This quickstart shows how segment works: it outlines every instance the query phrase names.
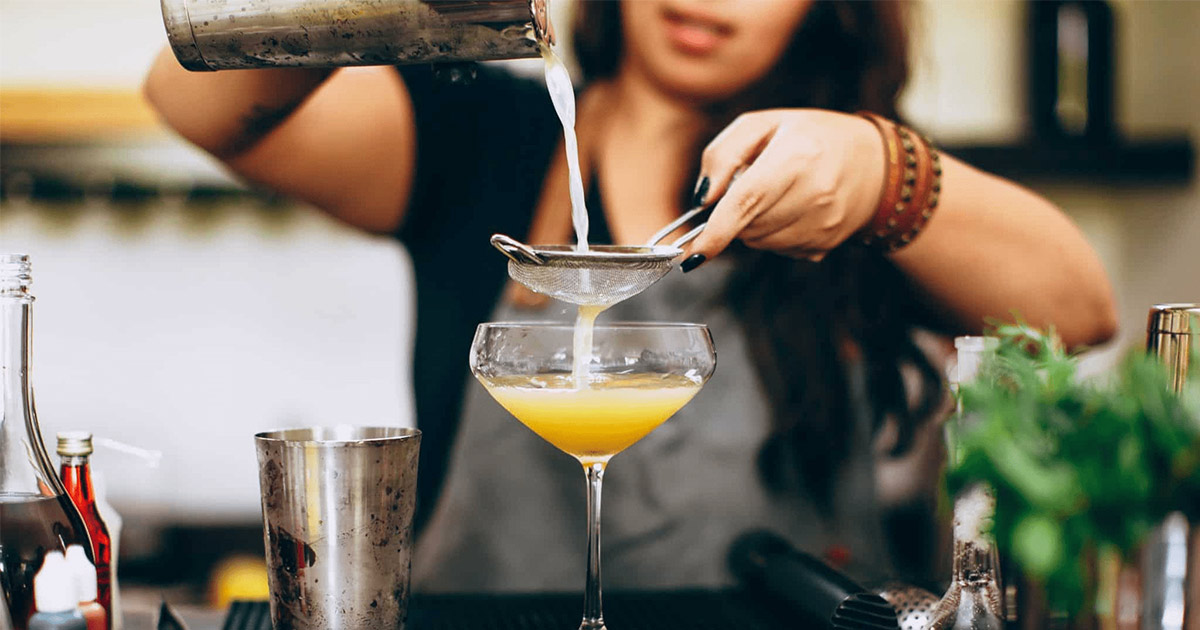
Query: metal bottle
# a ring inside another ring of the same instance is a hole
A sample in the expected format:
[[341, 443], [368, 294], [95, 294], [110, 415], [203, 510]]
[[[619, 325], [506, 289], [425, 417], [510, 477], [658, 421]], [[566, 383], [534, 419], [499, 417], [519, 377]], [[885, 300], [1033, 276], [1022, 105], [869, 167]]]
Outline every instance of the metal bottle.
[[[1142, 629], [1147, 630], [1200, 630], [1200, 530], [1180, 513], [1171, 513], [1148, 540], [1142, 560]], [[1155, 304], [1149, 311], [1147, 330], [1147, 351], [1161, 359], [1170, 371], [1174, 390], [1182, 393], [1186, 381], [1199, 367], [1191, 361], [1200, 344], [1200, 304], [1192, 303]]]
[[[953, 573], [950, 587], [932, 611], [928, 628], [932, 630], [1003, 630], [1005, 620], [998, 554], [992, 539], [983, 531], [984, 521], [991, 519], [994, 513], [994, 498], [986, 485], [976, 484], [965, 489], [956, 497], [954, 509], [953, 547]], [[957, 337], [955, 343], [958, 353], [958, 384], [971, 382], [976, 378], [984, 358], [995, 351], [999, 341], [986, 337]], [[960, 395], [957, 414], [947, 425], [950, 457], [958, 457], [956, 439], [951, 431], [966, 420]]]
[[330, 67], [479, 61], [539, 57], [539, 45], [554, 43], [545, 0], [490, 0], [485, 2], [448, 0], [160, 0], [169, 43], [181, 65], [190, 70], [211, 70], [277, 67]]

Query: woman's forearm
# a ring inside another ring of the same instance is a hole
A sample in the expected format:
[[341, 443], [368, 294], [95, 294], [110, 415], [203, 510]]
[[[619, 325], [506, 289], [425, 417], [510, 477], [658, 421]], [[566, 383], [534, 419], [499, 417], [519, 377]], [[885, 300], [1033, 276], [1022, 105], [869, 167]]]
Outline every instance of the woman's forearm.
[[1117, 316], [1111, 287], [1100, 261], [1075, 224], [1051, 203], [1026, 188], [980, 171], [944, 155], [942, 192], [935, 216], [911, 244], [893, 254], [893, 260], [926, 291], [934, 304], [948, 308], [948, 320], [970, 332], [980, 331], [986, 318], [1010, 319], [1016, 314], [1035, 326], [1055, 326], [1068, 346], [1101, 344], [1115, 334]]
[[388, 67], [337, 70], [297, 68], [258, 69], [197, 73], [184, 70], [168, 50], [159, 55], [144, 84], [146, 96], [168, 124], [187, 139], [225, 162], [234, 172], [265, 187], [309, 203], [354, 226], [374, 232], [392, 232], [402, 219], [413, 182], [415, 158], [415, 132], [411, 101], [400, 74]]
[[211, 72], [190, 72], [181, 67], [169, 49], [163, 50], [152, 65], [143, 87], [146, 97], [167, 123], [187, 139], [220, 158], [228, 159], [246, 151], [291, 114], [331, 73], [329, 69], [288, 68]]

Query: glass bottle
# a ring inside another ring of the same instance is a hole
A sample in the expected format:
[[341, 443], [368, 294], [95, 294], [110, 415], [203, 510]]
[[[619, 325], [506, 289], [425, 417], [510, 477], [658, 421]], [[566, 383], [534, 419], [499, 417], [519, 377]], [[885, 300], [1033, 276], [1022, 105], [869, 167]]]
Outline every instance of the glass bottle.
[[[955, 499], [953, 531], [953, 572], [950, 587], [931, 613], [930, 630], [1003, 630], [1005, 618], [998, 557], [994, 543], [986, 532], [986, 526], [994, 514], [994, 499], [989, 489], [980, 483], [964, 489]], [[998, 342], [992, 337], [957, 337], [955, 343], [958, 353], [958, 384], [972, 382], [978, 375], [979, 369], [987, 355], [994, 352]], [[946, 425], [949, 457], [958, 458], [956, 434], [966, 419], [959, 390], [954, 388], [958, 404], [955, 417]]]
[[97, 601], [103, 609], [108, 619], [113, 619], [111, 579], [112, 542], [107, 525], [101, 515], [92, 482], [89, 458], [93, 452], [92, 435], [87, 432], [60, 432], [57, 436], [57, 451], [61, 461], [60, 475], [66, 492], [81, 514], [90, 538], [97, 580]]
[[[1154, 530], [1145, 546], [1141, 568], [1142, 586], [1141, 601], [1136, 593], [1127, 594], [1126, 616], [1135, 619], [1141, 613], [1144, 628], [1153, 630], [1190, 629], [1200, 628], [1200, 588], [1195, 587], [1200, 568], [1200, 525], [1189, 522], [1184, 514], [1177, 511], [1170, 514]], [[1183, 394], [1187, 382], [1200, 371], [1200, 363], [1194, 358], [1200, 345], [1200, 303], [1164, 303], [1152, 305], [1149, 312], [1147, 331], [1147, 350], [1167, 366], [1173, 392]]]
[[29, 256], [21, 254], [0, 254], [0, 386], [4, 398], [0, 420], [0, 585], [14, 629], [24, 630], [33, 611], [33, 580], [48, 551], [64, 551], [71, 544], [82, 544], [90, 551], [90, 542], [80, 514], [68, 497], [45, 449], [36, 417], [30, 380], [31, 313], [33, 298], [29, 291], [31, 280]]

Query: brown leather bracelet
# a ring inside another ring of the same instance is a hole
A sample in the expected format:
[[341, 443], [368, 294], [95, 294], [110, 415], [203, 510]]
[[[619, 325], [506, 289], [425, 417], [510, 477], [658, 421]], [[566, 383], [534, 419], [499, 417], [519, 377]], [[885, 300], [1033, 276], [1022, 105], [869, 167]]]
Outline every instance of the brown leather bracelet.
[[894, 208], [899, 201], [902, 185], [903, 168], [901, 164], [904, 157], [900, 148], [900, 138], [891, 122], [870, 112], [858, 113], [868, 120], [877, 128], [884, 142], [886, 162], [884, 179], [879, 204], [871, 219], [861, 231], [861, 238], [865, 244], [872, 245], [887, 234], [885, 223], [887, 216], [882, 210], [886, 208]]
[[905, 180], [909, 185], [905, 195], [901, 197], [907, 204], [903, 213], [897, 212], [895, 223], [889, 223], [890, 231], [884, 244], [887, 251], [893, 251], [908, 244], [920, 229], [923, 211], [933, 187], [932, 154], [929, 147], [906, 128], [898, 127], [903, 146], [915, 156], [915, 163], [911, 177]]
[[900, 249], [915, 239], [928, 222], [937, 206], [941, 187], [941, 174], [940, 157], [927, 139], [872, 112], [859, 112], [859, 114], [873, 123], [879, 131], [884, 141], [887, 158], [887, 170], [880, 202], [872, 218], [860, 232], [862, 243], [890, 252]]

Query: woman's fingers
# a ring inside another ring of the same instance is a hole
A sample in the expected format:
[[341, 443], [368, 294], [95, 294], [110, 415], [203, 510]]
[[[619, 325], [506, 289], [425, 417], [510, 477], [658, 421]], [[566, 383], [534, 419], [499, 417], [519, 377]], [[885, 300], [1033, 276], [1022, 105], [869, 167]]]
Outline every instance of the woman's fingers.
[[699, 261], [711, 259], [719, 254], [753, 221], [766, 209], [775, 205], [793, 184], [794, 176], [787, 171], [785, 160], [775, 154], [783, 152], [783, 148], [774, 143], [768, 143], [754, 162], [730, 185], [713, 210], [705, 229], [692, 243], [689, 258], [699, 255], [704, 257]]
[[724, 195], [738, 171], [752, 162], [769, 142], [778, 124], [774, 117], [761, 114], [744, 114], [736, 119], [717, 136], [704, 150], [701, 160], [700, 179], [697, 184], [694, 205], [703, 205]]

